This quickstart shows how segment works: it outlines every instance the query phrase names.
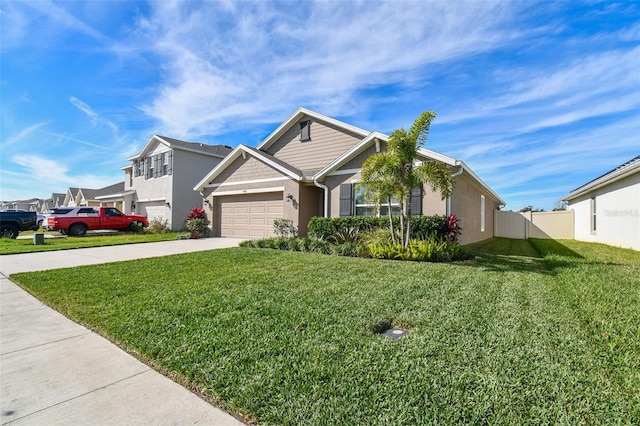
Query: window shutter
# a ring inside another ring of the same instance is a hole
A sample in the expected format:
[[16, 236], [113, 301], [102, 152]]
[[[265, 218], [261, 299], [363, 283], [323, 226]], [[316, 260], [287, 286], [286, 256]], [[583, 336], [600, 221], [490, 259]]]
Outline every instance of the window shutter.
[[340, 187], [340, 213], [339, 213], [341, 217], [346, 216], [351, 216], [353, 211], [352, 207], [353, 203], [352, 204], [353, 198], [353, 184], [341, 184]]
[[172, 174], [172, 151], [170, 151], [168, 155], [169, 155], [168, 164], [168, 170], [167, 174], [170, 175]]
[[159, 154], [155, 156], [155, 158], [154, 177], [157, 177], [162, 176], [162, 154]]
[[412, 189], [411, 198], [412, 215], [422, 215], [422, 187], [421, 186]]
[[133, 164], [133, 176], [136, 177], [138, 176], [138, 160], [135, 160]]
[[145, 178], [148, 179], [152, 176], [150, 176], [151, 172], [151, 157], [147, 157], [146, 159], [145, 157]]

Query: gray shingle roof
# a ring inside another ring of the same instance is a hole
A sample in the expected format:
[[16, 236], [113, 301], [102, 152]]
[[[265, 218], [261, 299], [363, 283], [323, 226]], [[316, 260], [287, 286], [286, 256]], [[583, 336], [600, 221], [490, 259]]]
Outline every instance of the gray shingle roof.
[[176, 139], [160, 135], [155, 135], [176, 147], [182, 147], [187, 149], [194, 150], [217, 155], [221, 156], [225, 156], [231, 152], [233, 148], [223, 145], [210, 145], [202, 143], [196, 142], [189, 142]]

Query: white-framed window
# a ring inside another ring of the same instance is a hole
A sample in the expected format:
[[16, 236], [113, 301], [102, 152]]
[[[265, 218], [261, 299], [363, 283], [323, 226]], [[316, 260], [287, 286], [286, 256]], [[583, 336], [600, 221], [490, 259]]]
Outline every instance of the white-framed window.
[[162, 153], [162, 175], [168, 175], [169, 173], [169, 152], [166, 152]]
[[147, 158], [149, 166], [148, 174], [148, 178], [152, 178], [155, 177], [155, 157], [149, 157]]
[[[384, 216], [388, 215], [389, 204], [387, 203], [378, 206], [365, 199], [365, 192], [363, 188], [358, 188], [356, 185], [354, 200], [355, 216], [370, 216], [379, 215]], [[394, 196], [391, 201], [391, 209], [392, 215], [400, 215], [400, 207], [397, 200]]]
[[597, 229], [596, 222], [597, 215], [596, 202], [596, 198], [595, 196], [591, 198], [590, 203], [590, 230], [592, 234], [595, 234]]
[[486, 203], [485, 196], [481, 194], [480, 205], [480, 221], [481, 219], [480, 228], [481, 232], [485, 232], [486, 211]]

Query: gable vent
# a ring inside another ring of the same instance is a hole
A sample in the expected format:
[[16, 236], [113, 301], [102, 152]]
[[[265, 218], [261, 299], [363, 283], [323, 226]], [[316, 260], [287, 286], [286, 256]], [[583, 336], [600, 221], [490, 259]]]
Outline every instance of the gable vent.
[[310, 127], [311, 121], [308, 120], [300, 122], [300, 141], [309, 141], [311, 140], [310, 133]]

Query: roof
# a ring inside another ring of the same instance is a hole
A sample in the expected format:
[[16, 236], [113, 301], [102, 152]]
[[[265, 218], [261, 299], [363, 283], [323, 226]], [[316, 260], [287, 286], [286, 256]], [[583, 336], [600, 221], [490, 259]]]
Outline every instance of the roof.
[[602, 187], [624, 178], [640, 171], [640, 154], [630, 160], [577, 188], [571, 191], [568, 195], [562, 198], [566, 201], [574, 199], [588, 192]]
[[162, 143], [171, 148], [172, 149], [177, 149], [209, 155], [221, 158], [223, 158], [232, 151], [231, 147], [224, 145], [212, 145], [196, 142], [189, 142], [154, 134], [140, 152], [140, 153], [127, 159], [130, 161], [143, 157], [145, 153], [149, 150], [151, 146], [158, 142]]
[[[250, 154], [295, 180], [321, 180], [348, 162], [377, 141], [388, 142], [389, 136], [376, 131], [371, 132], [304, 108], [298, 108], [294, 113], [255, 148], [251, 148], [244, 145], [239, 145], [193, 188], [197, 191], [201, 191], [228, 166], [244, 152]], [[309, 171], [301, 171], [268, 154], [264, 151], [276, 141], [303, 117], [309, 117], [329, 124], [337, 128], [360, 137], [360, 141], [336, 159], [322, 169], [314, 172], [312, 176], [306, 176]], [[452, 167], [456, 166], [461, 167], [485, 190], [494, 197], [501, 205], [507, 204], [467, 166], [464, 162], [428, 149], [421, 148], [417, 151], [421, 157], [441, 162]]]

